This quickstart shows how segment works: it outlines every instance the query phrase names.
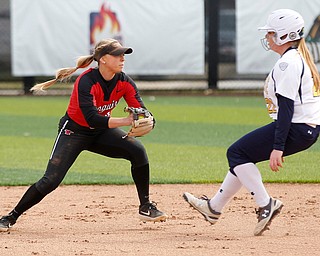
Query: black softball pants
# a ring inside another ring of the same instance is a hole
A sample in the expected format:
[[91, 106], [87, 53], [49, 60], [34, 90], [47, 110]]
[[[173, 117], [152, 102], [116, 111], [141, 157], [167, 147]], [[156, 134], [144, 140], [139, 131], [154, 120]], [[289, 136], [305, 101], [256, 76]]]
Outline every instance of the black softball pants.
[[66, 174], [81, 152], [85, 150], [109, 157], [114, 158], [122, 158], [131, 161], [131, 173], [137, 189], [139, 200], [141, 205], [149, 201], [149, 164], [147, 155], [144, 146], [136, 139], [131, 137], [127, 137], [125, 132], [119, 128], [109, 129], [99, 129], [99, 130], [87, 128], [80, 126], [66, 116], [60, 119], [58, 134], [56, 138], [44, 176], [37, 182], [28, 189], [12, 212], [14, 213], [16, 218], [34, 205], [38, 203], [48, 194], [58, 187], [64, 178]]
[[139, 141], [134, 138], [124, 136], [127, 134], [122, 130], [118, 128], [96, 130], [80, 126], [67, 117], [63, 117], [60, 121], [59, 126], [59, 132], [54, 144], [52, 152], [44, 176], [35, 184], [39, 192], [45, 195], [51, 192], [61, 183], [67, 172], [81, 152], [85, 150], [109, 157], [114, 158], [122, 158], [130, 161], [133, 169], [143, 166], [148, 165], [148, 158], [144, 146]]

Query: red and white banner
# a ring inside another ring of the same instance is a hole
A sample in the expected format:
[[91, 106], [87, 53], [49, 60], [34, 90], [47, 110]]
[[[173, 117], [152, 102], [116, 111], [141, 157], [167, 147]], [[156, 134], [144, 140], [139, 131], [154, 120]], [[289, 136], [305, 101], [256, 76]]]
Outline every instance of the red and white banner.
[[164, 75], [187, 74], [204, 74], [204, 58], [205, 54], [204, 31], [204, 0], [198, 0], [67, 0], [11, 0], [12, 46], [12, 71], [14, 76], [52, 76], [58, 68], [73, 66], [78, 56], [90, 54], [90, 50], [95, 43], [103, 38], [117, 38], [126, 46], [134, 48], [134, 53], [126, 57], [126, 63], [125, 72], [134, 75]]

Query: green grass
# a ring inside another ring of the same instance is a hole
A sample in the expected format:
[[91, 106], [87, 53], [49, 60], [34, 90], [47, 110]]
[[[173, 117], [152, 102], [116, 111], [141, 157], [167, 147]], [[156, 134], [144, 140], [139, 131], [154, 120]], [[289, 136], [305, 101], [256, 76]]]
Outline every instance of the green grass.
[[[151, 169], [151, 183], [204, 183], [221, 182], [228, 170], [227, 160], [225, 156], [228, 146], [244, 134], [271, 121], [268, 117], [262, 97], [248, 97], [176, 96], [144, 96], [144, 101], [156, 118], [157, 122], [156, 127], [150, 134], [140, 139], [146, 147], [149, 157]], [[0, 185], [26, 185], [35, 182], [43, 175], [57, 131], [57, 125], [60, 118], [65, 112], [68, 102], [68, 97], [52, 97], [47, 96], [37, 97], [20, 96], [18, 97], [0, 97]], [[83, 152], [71, 168], [63, 182], [65, 184], [125, 184], [132, 183], [130, 171], [130, 164], [125, 160], [108, 158], [88, 152]], [[286, 158], [284, 168], [278, 173], [274, 173], [269, 170], [267, 161], [258, 165], [266, 182], [320, 182], [320, 172], [317, 171], [320, 146], [318, 142], [311, 149]], [[125, 102], [121, 102], [113, 112], [113, 116], [124, 116], [123, 109]]]

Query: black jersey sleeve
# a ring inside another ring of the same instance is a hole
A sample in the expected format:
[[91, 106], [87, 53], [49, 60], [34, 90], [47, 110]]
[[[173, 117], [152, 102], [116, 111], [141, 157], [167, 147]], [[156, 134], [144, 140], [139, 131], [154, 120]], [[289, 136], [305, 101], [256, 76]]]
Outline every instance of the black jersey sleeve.
[[102, 116], [98, 114], [96, 109], [93, 105], [92, 107], [86, 106], [81, 107], [81, 109], [86, 121], [90, 127], [95, 128], [108, 128], [108, 125], [109, 117], [105, 116]]
[[278, 112], [278, 116], [276, 122], [276, 126], [274, 142], [273, 148], [277, 150], [285, 151], [284, 150], [285, 144], [290, 128], [294, 110], [294, 101], [278, 94], [277, 96], [279, 109]]
[[95, 128], [108, 128], [108, 125], [109, 117], [100, 115], [99, 114], [96, 107], [94, 106], [93, 101], [93, 95], [91, 94], [92, 82], [88, 77], [83, 77], [79, 82], [78, 89], [79, 107], [86, 121], [90, 127]]

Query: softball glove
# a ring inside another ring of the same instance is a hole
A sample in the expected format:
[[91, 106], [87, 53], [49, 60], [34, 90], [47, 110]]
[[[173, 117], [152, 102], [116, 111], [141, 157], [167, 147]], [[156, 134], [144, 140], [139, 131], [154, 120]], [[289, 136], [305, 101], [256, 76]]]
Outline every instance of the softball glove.
[[147, 110], [143, 108], [142, 108], [125, 107], [124, 111], [126, 112], [133, 113], [133, 117], [134, 119], [132, 123], [132, 125], [127, 135], [127, 136], [134, 137], [139, 137], [143, 136], [147, 134], [153, 129], [155, 125], [155, 121], [152, 114]]

